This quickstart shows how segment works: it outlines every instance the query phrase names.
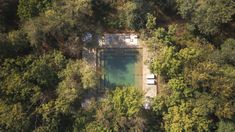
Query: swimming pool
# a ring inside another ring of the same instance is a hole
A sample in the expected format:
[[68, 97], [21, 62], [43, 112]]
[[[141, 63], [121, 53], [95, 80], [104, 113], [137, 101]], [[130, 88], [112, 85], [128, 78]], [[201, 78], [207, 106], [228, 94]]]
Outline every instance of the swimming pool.
[[102, 69], [103, 73], [100, 79], [100, 86], [103, 90], [104, 87], [106, 89], [125, 86], [131, 86], [139, 88], [142, 88], [142, 49], [132, 48], [112, 49], [108, 48], [110, 49], [104, 49], [100, 50], [99, 54], [100, 62], [100, 66]]

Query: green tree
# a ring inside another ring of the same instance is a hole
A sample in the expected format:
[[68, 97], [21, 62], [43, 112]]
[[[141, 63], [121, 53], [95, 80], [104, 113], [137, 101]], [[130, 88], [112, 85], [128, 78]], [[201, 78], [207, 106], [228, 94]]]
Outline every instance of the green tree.
[[166, 82], [165, 86], [166, 90], [163, 91], [162, 96], [156, 98], [153, 104], [153, 109], [160, 120], [163, 124], [162, 128], [166, 131], [214, 131], [217, 129], [216, 124], [219, 120], [233, 120], [234, 116], [234, 113], [232, 109], [234, 109], [234, 67], [232, 62], [233, 58], [232, 55], [234, 50], [233, 47], [233, 39], [225, 40], [225, 44], [221, 45], [221, 49], [215, 50], [213, 46], [204, 40], [200, 39], [196, 39], [191, 36], [178, 37], [176, 38], [174, 34], [170, 37], [175, 39], [167, 39], [167, 36], [170, 36], [165, 29], [158, 29], [157, 35], [152, 35], [153, 38], [146, 39], [150, 42], [158, 42], [159, 46], [155, 50], [151, 50], [153, 54], [152, 59], [150, 63], [150, 67], [154, 73], [164, 77]]
[[166, 131], [209, 131], [214, 129], [210, 126], [213, 126], [213, 121], [208, 115], [212, 114], [215, 107], [216, 103], [213, 99], [214, 98], [207, 95], [202, 94], [194, 99], [190, 99], [185, 102], [182, 102], [181, 104], [170, 107], [168, 109], [167, 113], [164, 114], [163, 119], [165, 124], [164, 127]]
[[[137, 31], [141, 29], [145, 28], [145, 27], [147, 20], [147, 14], [148, 12], [151, 13], [153, 12], [153, 2], [148, 1], [148, 2], [136, 0], [132, 0], [134, 1], [109, 1], [109, 7], [111, 8], [110, 13], [109, 12], [106, 16], [105, 23], [107, 23], [106, 25], [111, 28], [122, 29], [126, 29], [135, 30]], [[117, 15], [112, 15], [115, 14]]]
[[17, 31], [8, 32], [10, 33], [0, 34], [1, 41], [0, 39], [0, 58], [14, 58], [18, 56], [28, 55], [27, 54], [31, 52], [31, 48], [26, 35], [22, 30], [15, 30]]
[[173, 47], [165, 47], [160, 50], [160, 53], [157, 58], [155, 58], [153, 59], [150, 65], [151, 70], [155, 73], [157, 73], [166, 77], [175, 77], [179, 74], [180, 70], [181, 61], [180, 63], [180, 61], [176, 59], [176, 55], [175, 48]]
[[230, 121], [226, 121], [222, 120], [218, 123], [218, 127], [217, 132], [231, 132], [235, 131], [235, 127], [233, 126], [235, 126], [234, 122]]
[[221, 53], [222, 59], [226, 62], [224, 63], [230, 64], [234, 66], [235, 66], [235, 56], [234, 58], [235, 54], [235, 39], [228, 39], [224, 42], [225, 43], [221, 45]]
[[12, 30], [16, 28], [17, 27], [18, 27], [17, 9], [18, 0], [0, 0], [0, 32], [7, 32]]
[[[68, 63], [68, 64], [65, 70], [64, 70], [60, 73], [60, 77], [63, 81], [60, 82], [57, 91], [58, 97], [56, 101], [56, 107], [58, 107], [59, 111], [61, 108], [61, 111], [69, 111], [71, 107], [71, 105], [75, 103], [75, 101], [81, 101], [83, 95], [86, 89], [93, 88], [96, 86], [97, 82], [97, 78], [94, 70], [90, 70], [93, 69], [85, 62], [79, 61], [75, 61], [77, 62], [72, 62]], [[79, 106], [74, 106], [77, 107]]]
[[156, 28], [156, 17], [149, 13], [147, 13], [147, 19], [146, 28], [148, 29], [152, 29]]
[[206, 93], [200, 93], [196, 91], [192, 88], [188, 87], [186, 83], [182, 80], [184, 78], [181, 78], [177, 79], [173, 79], [169, 80], [168, 85], [170, 91], [170, 95], [164, 94], [160, 97], [156, 98], [153, 104], [153, 109], [164, 124], [164, 127], [163, 125], [165, 131], [208, 131], [213, 130], [214, 123], [213, 119], [210, 115], [214, 114], [215, 113], [215, 109], [217, 106], [217, 100], [212, 96]]
[[154, 29], [149, 33], [151, 34], [149, 34], [143, 38], [145, 40], [148, 47], [150, 51], [154, 53], [155, 52], [165, 46], [175, 46], [175, 40], [176, 42], [175, 34], [177, 26], [178, 25], [170, 25], [167, 30], [164, 28], [160, 28]]
[[106, 131], [140, 131], [144, 130], [144, 124], [145, 120], [144, 119], [141, 115], [141, 109], [143, 101], [143, 95], [138, 89], [134, 88], [117, 88], [112, 92], [107, 95], [107, 98], [101, 100], [101, 101], [96, 111], [96, 119], [95, 121], [90, 123], [87, 127], [88, 131], [95, 131], [99, 130]]
[[[34, 123], [39, 120], [38, 113], [38, 109], [48, 100], [53, 99], [55, 92], [53, 96], [53, 90], [57, 87], [58, 83], [58, 72], [64, 68], [63, 66], [65, 62], [64, 57], [61, 53], [57, 52], [53, 52], [46, 55], [42, 57], [33, 56], [31, 55], [22, 57], [18, 57], [15, 59], [3, 59], [0, 68], [1, 72], [0, 77], [0, 86], [1, 96], [0, 98], [1, 102], [0, 106], [2, 111], [0, 115], [1, 119], [0, 126], [1, 126], [1, 130], [6, 131], [16, 130], [19, 131], [30, 131], [36, 127]], [[12, 117], [8, 116], [12, 114]]]
[[124, 21], [123, 22], [126, 28], [127, 27], [131, 29], [137, 29], [142, 27], [140, 26], [143, 26], [144, 21], [139, 18], [140, 16], [140, 12], [141, 14], [140, 10], [142, 6], [143, 8], [143, 3], [138, 2], [134, 1], [130, 2], [128, 2], [124, 4], [123, 9], [120, 14], [120, 21]]
[[180, 39], [176, 39], [175, 34], [175, 26], [169, 26], [168, 31], [167, 31], [163, 28], [159, 28], [152, 32], [152, 37], [147, 39], [147, 45], [154, 55], [152, 56], [150, 64], [150, 68], [153, 72], [158, 74], [161, 75], [167, 79], [168, 79], [181, 76], [181, 75], [184, 65], [189, 64], [190, 64], [193, 59], [198, 58], [200, 55], [201, 50], [193, 47], [187, 47], [181, 48], [183, 44], [180, 44]]
[[217, 1], [211, 0], [203, 0], [205, 1], [199, 0], [186, 0], [188, 1], [182, 0], [176, 0], [178, 5], [178, 10], [182, 17], [189, 20], [191, 24], [195, 26], [200, 32], [201, 33], [208, 35], [212, 35], [220, 32], [222, 25], [231, 22], [232, 21], [232, 17], [235, 13], [234, 6], [235, 4], [233, 0], [215, 0]]
[[5, 19], [6, 19], [4, 14], [5, 14], [8, 9], [7, 7], [9, 4], [9, 2], [5, 0], [1, 0], [0, 3], [0, 32], [3, 32], [5, 29]]
[[10, 104], [5, 103], [2, 101], [0, 101], [0, 130], [3, 131], [20, 131], [24, 130], [26, 131], [30, 124], [30, 121], [27, 115], [24, 111], [25, 107], [20, 103], [12, 104], [8, 105]]
[[47, 51], [51, 49], [58, 49], [62, 51], [66, 56], [75, 57], [81, 57], [81, 50], [85, 43], [82, 39], [84, 35], [88, 32], [96, 32], [91, 20], [92, 16], [92, 10], [91, 1], [74, 1], [70, 0], [66, 1], [56, 2], [51, 10], [48, 10], [44, 13], [38, 17], [28, 22], [24, 25], [24, 29], [28, 35], [31, 44], [36, 50], [41, 51]]
[[43, 12], [49, 8], [52, 4], [52, 1], [54, 0], [19, 0], [18, 11], [18, 16], [20, 17], [21, 21], [24, 21], [39, 15], [42, 11]]

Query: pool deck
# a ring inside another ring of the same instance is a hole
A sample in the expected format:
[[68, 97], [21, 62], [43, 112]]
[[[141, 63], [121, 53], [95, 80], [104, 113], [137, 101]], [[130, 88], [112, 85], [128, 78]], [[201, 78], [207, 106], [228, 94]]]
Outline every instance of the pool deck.
[[[107, 42], [102, 41], [98, 48], [142, 48], [142, 57], [143, 55], [142, 62], [142, 73], [143, 77], [142, 86], [142, 90], [144, 91], [146, 99], [147, 98], [155, 98], [153, 97], [157, 96], [157, 85], [148, 85], [146, 81], [147, 81], [146, 76], [147, 78], [147, 75], [151, 74], [151, 72], [149, 68], [147, 63], [146, 63], [150, 57], [149, 51], [148, 53], [148, 49], [139, 39], [136, 43], [134, 42], [131, 44], [122, 40], [119, 40], [121, 39], [117, 37], [118, 35], [117, 33], [116, 35], [110, 34], [112, 39], [110, 40], [111, 39], [106, 40]], [[97, 68], [97, 48], [89, 49], [84, 48], [83, 51], [83, 60], [87, 61], [89, 63], [95, 68]], [[103, 43], [107, 43], [108, 41], [108, 45]], [[121, 41], [123, 43], [118, 43]], [[108, 38], [110, 37], [105, 37]], [[114, 44], [111, 44], [112, 43]]]
[[97, 55], [96, 49], [91, 49], [83, 48], [82, 57], [83, 55], [83, 60], [88, 62], [93, 68], [96, 68], [96, 53]]
[[145, 97], [148, 98], [155, 98], [153, 97], [157, 96], [157, 85], [148, 85], [147, 82], [147, 75], [151, 74], [151, 72], [147, 63], [145, 63], [149, 60], [147, 59], [150, 58], [150, 55], [146, 46], [143, 46], [143, 82], [142, 80], [143, 84], [143, 90], [145, 94]]

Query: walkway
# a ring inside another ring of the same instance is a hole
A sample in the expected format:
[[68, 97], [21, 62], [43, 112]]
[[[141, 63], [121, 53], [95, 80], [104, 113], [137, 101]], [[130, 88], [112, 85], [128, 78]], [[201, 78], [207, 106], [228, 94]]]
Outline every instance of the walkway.
[[[151, 74], [150, 70], [147, 63], [146, 63], [149, 57], [150, 59], [150, 56], [147, 47], [140, 43], [143, 43], [138, 41], [140, 40], [137, 40], [136, 35], [129, 35], [129, 37], [125, 34], [105, 34], [103, 38], [104, 39], [100, 39], [99, 46], [101, 48], [143, 48], [142, 53], [143, 58], [142, 63], [142, 68], [143, 82], [142, 80], [143, 86], [143, 90], [145, 93], [145, 97], [147, 97], [154, 98], [157, 94], [157, 86], [155, 85], [148, 85], [147, 82], [147, 78], [146, 80], [147, 75]], [[96, 57], [96, 49], [93, 49], [89, 50], [85, 48], [84, 47], [83, 54], [83, 59], [90, 63], [95, 69], [97, 61]]]
[[147, 75], [151, 74], [150, 70], [147, 63], [146, 63], [150, 55], [149, 54], [148, 50], [146, 46], [143, 46], [143, 89], [145, 93], [145, 97], [147, 97], [154, 98], [157, 94], [157, 86], [155, 85], [148, 85], [147, 82]]
[[96, 49], [91, 49], [83, 48], [82, 57], [83, 55], [83, 60], [87, 61], [90, 65], [91, 64], [92, 67], [96, 68]]
[[101, 36], [103, 37], [99, 39], [99, 46], [103, 48], [137, 48], [139, 47], [139, 43], [138, 40], [137, 35], [133, 34], [104, 34], [104, 36]]

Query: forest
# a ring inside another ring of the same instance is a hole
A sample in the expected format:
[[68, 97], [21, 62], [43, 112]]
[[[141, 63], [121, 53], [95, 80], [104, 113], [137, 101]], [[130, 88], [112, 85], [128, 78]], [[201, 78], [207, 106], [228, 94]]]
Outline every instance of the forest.
[[[131, 131], [142, 132], [205, 132], [209, 131], [224, 132], [235, 132], [235, 0], [229, 0], [0, 0], [0, 131], [7, 132], [29, 131], [40, 132], [103, 132], [126, 132]], [[144, 42], [153, 56], [149, 65], [152, 72], [160, 76], [162, 81], [161, 87], [165, 90], [151, 100], [151, 109], [144, 109], [143, 105], [144, 99], [144, 93], [139, 89], [132, 87], [120, 87], [107, 91], [99, 98], [93, 96], [96, 91], [100, 72], [96, 70], [88, 63], [82, 59], [82, 48], [94, 48], [93, 41], [84, 41], [84, 36], [88, 33], [100, 35], [108, 31], [136, 32]], [[84, 105], [84, 101], [89, 95], [90, 101]]]

